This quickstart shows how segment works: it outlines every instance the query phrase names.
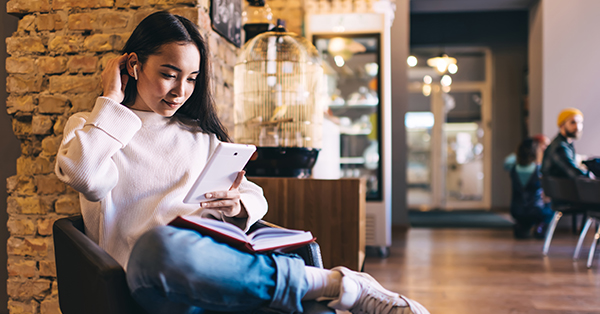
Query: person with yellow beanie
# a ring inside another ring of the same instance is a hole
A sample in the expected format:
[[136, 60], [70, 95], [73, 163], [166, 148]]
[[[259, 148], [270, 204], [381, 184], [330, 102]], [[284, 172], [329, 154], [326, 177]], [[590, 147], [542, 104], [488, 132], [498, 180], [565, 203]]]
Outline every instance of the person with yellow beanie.
[[547, 176], [573, 178], [580, 176], [589, 176], [589, 172], [578, 168], [575, 157], [575, 150], [573, 146], [574, 140], [580, 138], [583, 127], [583, 114], [579, 109], [573, 108], [566, 108], [560, 112], [557, 118], [557, 125], [559, 128], [559, 133], [545, 150], [542, 163], [542, 175]]

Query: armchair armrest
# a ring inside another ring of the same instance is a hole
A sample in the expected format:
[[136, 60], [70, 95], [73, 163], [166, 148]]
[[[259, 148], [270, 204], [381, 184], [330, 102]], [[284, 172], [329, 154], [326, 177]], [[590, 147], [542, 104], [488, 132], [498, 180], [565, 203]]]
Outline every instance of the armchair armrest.
[[[313, 242], [292, 251], [289, 253], [294, 253], [299, 255], [305, 262], [306, 265], [321, 268], [323, 268], [323, 264], [321, 252], [320, 247], [317, 242]], [[285, 228], [280, 226], [263, 220], [259, 220], [253, 225], [251, 227], [248, 233], [258, 229], [267, 227], [274, 228]]]

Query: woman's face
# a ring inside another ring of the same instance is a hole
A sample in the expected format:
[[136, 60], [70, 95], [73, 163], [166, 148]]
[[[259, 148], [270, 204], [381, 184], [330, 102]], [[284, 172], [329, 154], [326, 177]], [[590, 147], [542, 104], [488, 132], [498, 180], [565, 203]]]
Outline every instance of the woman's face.
[[152, 111], [163, 116], [168, 117], [173, 116], [191, 95], [194, 90], [197, 77], [199, 73], [200, 63], [200, 55], [199, 51], [195, 45], [191, 43], [183, 43], [173, 42], [162, 46], [159, 50], [157, 54], [150, 55], [146, 61], [141, 66], [138, 62], [137, 71], [138, 76], [137, 85], [137, 96], [134, 105], [130, 108], [145, 111]]

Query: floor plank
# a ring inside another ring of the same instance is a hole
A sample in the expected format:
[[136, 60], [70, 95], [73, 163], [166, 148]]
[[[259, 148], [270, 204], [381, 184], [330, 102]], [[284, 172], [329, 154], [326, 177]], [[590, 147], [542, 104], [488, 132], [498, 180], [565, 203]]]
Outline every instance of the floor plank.
[[368, 257], [365, 263], [365, 270], [381, 282], [385, 287], [419, 301], [434, 314], [455, 314], [508, 313], [513, 314], [538, 313], [567, 314], [600, 313], [600, 281], [598, 255], [592, 269], [586, 269], [587, 252], [592, 239], [591, 234], [587, 237], [580, 259], [574, 263], [572, 255], [578, 238], [567, 230], [556, 234], [550, 248], [549, 257], [542, 256], [542, 240], [513, 240], [511, 230], [501, 229], [427, 229], [413, 228], [403, 232], [394, 232], [394, 239], [389, 258], [383, 259]]

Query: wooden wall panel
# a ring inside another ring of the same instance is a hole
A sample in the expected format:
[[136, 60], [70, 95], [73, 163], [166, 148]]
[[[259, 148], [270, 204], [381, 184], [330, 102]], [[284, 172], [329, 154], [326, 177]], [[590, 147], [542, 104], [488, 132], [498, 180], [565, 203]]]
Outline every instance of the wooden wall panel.
[[364, 260], [366, 227], [366, 190], [365, 181], [361, 179], [350, 179], [328, 180], [285, 178], [251, 177], [247, 178], [262, 187], [266, 198], [269, 204], [269, 211], [264, 219], [268, 221], [288, 228], [306, 230], [311, 231], [316, 237], [322, 251], [324, 266], [328, 268], [341, 265], [356, 270], [360, 269]]

